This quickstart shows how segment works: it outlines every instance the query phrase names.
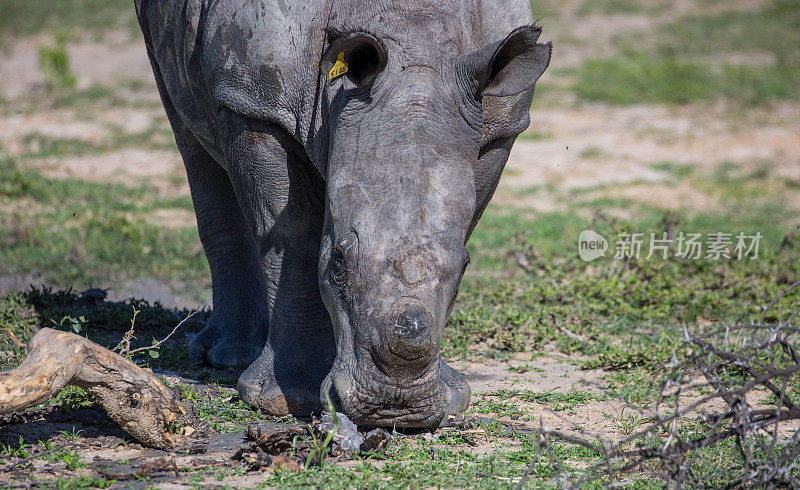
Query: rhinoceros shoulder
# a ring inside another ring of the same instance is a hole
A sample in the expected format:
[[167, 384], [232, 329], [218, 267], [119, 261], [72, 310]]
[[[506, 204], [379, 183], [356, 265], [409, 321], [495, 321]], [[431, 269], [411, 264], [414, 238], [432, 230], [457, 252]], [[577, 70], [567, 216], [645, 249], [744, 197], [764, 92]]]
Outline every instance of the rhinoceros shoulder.
[[213, 141], [217, 132], [214, 123], [219, 107], [226, 107], [245, 116], [281, 125], [291, 133], [298, 132], [312, 107], [318, 71], [319, 54], [324, 43], [326, 12], [325, 2], [307, 2], [303, 0], [240, 0], [218, 1], [186, 0], [176, 1], [136, 0], [137, 12], [154, 67], [161, 77], [171, 102], [184, 121], [202, 139]]

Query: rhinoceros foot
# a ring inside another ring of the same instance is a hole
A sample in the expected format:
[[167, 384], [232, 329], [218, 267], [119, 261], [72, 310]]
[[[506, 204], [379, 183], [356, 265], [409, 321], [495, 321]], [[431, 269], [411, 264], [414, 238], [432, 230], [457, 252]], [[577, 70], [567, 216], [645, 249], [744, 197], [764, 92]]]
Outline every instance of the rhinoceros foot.
[[190, 346], [192, 357], [196, 360], [220, 369], [231, 368], [245, 368], [253, 363], [257, 359], [263, 348], [264, 340], [258, 340], [258, 336], [254, 338], [252, 326], [246, 324], [236, 323], [229, 325], [217, 321], [213, 315], [207, 325], [193, 340]]
[[465, 411], [468, 407], [471, 394], [471, 390], [465, 377], [443, 361], [441, 363], [441, 373], [442, 379], [448, 388], [448, 397], [449, 403], [447, 411], [448, 415], [453, 415]]
[[335, 356], [335, 346], [331, 345], [324, 351], [304, 348], [302, 344], [293, 344], [275, 348], [268, 342], [260, 356], [243, 372], [238, 381], [237, 387], [243, 401], [259, 408], [264, 412], [276, 416], [291, 415], [306, 416], [319, 411], [323, 408], [320, 401], [320, 385], [329, 371]]

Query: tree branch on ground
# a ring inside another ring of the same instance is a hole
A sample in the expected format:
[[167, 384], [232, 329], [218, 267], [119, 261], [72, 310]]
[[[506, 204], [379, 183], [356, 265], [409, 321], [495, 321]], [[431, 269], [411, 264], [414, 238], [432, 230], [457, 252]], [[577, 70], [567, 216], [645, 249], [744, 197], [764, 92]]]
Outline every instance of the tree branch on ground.
[[29, 341], [27, 357], [19, 367], [0, 373], [0, 414], [22, 410], [47, 401], [68, 385], [77, 386], [93, 396], [104, 408], [108, 415], [133, 437], [146, 446], [165, 449], [174, 447], [186, 436], [195, 430], [199, 423], [190, 400], [184, 400], [155, 377], [128, 359], [84, 338], [72, 333], [43, 328]]

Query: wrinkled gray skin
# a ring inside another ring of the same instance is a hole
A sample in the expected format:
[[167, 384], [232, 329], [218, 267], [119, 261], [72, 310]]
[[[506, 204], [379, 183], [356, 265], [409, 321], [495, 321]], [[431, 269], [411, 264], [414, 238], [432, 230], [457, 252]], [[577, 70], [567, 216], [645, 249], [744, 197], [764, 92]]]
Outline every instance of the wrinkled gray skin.
[[[466, 409], [470, 391], [465, 379], [440, 359], [442, 333], [469, 258], [465, 243], [494, 191], [515, 137], [527, 127], [535, 82], [549, 64], [551, 45], [538, 43], [539, 31], [532, 23], [528, 0], [169, 0], [136, 0], [136, 7], [158, 86], [187, 169], [201, 239], [211, 268], [214, 310], [208, 325], [193, 343], [194, 350], [213, 366], [248, 366], [237, 385], [243, 399], [271, 414], [304, 414], [319, 409], [329, 393], [339, 409], [358, 424], [435, 428], [450, 414]], [[339, 53], [343, 53], [350, 69], [347, 75], [330, 81], [327, 74]]]

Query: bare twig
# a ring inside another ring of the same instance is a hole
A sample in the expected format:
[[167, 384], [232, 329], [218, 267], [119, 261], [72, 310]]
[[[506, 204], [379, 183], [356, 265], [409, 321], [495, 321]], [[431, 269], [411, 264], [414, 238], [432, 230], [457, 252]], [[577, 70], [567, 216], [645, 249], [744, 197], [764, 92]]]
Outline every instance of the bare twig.
[[584, 343], [587, 341], [583, 337], [573, 332], [567, 328], [563, 326], [559, 325], [557, 325], [558, 329], [563, 333], [571, 338], [580, 342]]
[[20, 341], [11, 329], [12, 328], [6, 327], [4, 331], [12, 342], [17, 348], [23, 349], [26, 347], [25, 344]]
[[193, 310], [182, 320], [178, 323], [168, 335], [161, 340], [150, 346], [137, 348], [129, 351], [128, 354], [132, 355], [139, 352], [146, 351], [159, 348], [162, 344], [168, 340], [180, 327], [193, 316], [197, 313], [197, 310]]
[[118, 352], [121, 356], [126, 356], [130, 355], [131, 341], [135, 339], [134, 335], [135, 323], [136, 318], [140, 310], [137, 310], [135, 306], [132, 306], [133, 310], [133, 316], [131, 320], [131, 326], [129, 330], [124, 334], [120, 342], [111, 350]]
[[767, 312], [780, 301], [783, 297], [794, 289], [800, 286], [800, 280], [798, 280], [783, 291], [766, 306], [762, 306], [762, 311], [758, 323], [762, 324], [764, 319]]

